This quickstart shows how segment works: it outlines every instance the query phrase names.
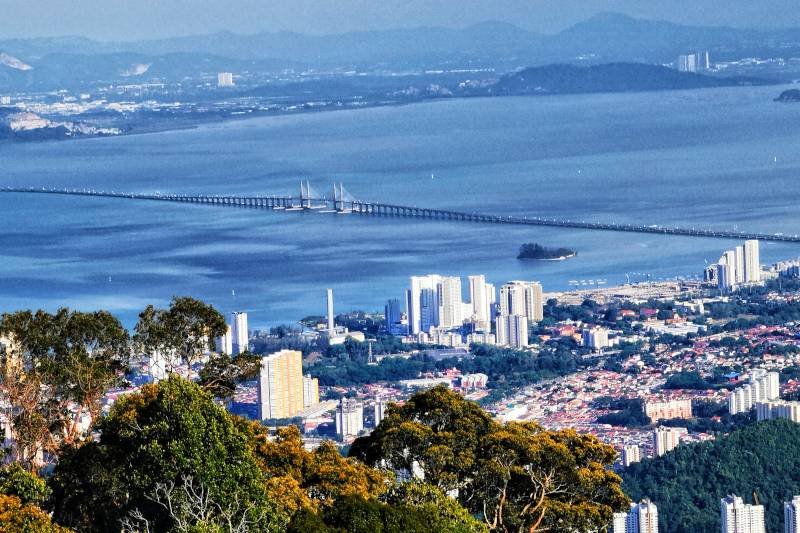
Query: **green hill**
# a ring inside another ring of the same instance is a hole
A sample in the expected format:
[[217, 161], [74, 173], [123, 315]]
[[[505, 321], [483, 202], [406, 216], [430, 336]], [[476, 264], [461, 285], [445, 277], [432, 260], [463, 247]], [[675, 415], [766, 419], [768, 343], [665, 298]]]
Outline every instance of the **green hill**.
[[765, 508], [767, 532], [783, 531], [783, 502], [800, 493], [800, 424], [784, 420], [775, 420], [750, 425], [716, 441], [682, 446], [662, 457], [632, 465], [623, 475], [625, 493], [635, 501], [647, 496], [659, 506], [660, 533], [697, 532], [714, 532], [720, 530], [719, 502], [728, 493], [735, 493], [751, 504], [754, 491]]

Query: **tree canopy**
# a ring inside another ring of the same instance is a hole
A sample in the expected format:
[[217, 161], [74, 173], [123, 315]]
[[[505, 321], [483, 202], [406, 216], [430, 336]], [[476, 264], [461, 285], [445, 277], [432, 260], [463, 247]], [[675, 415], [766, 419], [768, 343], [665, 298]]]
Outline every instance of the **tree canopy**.
[[498, 424], [475, 404], [441, 386], [415, 395], [401, 407], [390, 406], [387, 415], [371, 435], [356, 439], [349, 453], [371, 465], [385, 465], [396, 470], [419, 476], [441, 490], [457, 492], [459, 501], [470, 511], [480, 516], [490, 530], [506, 532], [555, 530], [560, 531], [583, 531], [607, 526], [614, 511], [624, 509], [628, 501], [621, 490], [619, 477], [608, 469], [615, 459], [615, 450], [591, 436], [579, 435], [573, 431], [547, 432], [534, 423]]

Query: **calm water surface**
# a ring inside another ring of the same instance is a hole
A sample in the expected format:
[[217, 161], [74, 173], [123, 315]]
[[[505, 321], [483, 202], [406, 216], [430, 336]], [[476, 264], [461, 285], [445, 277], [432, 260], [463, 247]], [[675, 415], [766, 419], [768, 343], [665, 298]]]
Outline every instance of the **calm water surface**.
[[[484, 212], [608, 221], [743, 229], [770, 232], [800, 233], [800, 106], [771, 102], [781, 89], [771, 87], [636, 94], [454, 100], [408, 106], [253, 119], [205, 126], [197, 129], [117, 138], [0, 146], [0, 185], [75, 187], [147, 192], [259, 194], [296, 192], [300, 177], [326, 192], [336, 178], [357, 198]], [[506, 227], [306, 213], [284, 213], [101, 199], [0, 194], [0, 310], [65, 306], [83, 309], [109, 308], [130, 324], [147, 303], [165, 304], [171, 296], [188, 294], [208, 300], [226, 312], [237, 309], [250, 311], [252, 326], [266, 326], [324, 312], [324, 288], [334, 287], [337, 309], [379, 309], [388, 297], [399, 297], [410, 275], [434, 272], [465, 276], [482, 272], [495, 284], [512, 279], [540, 279], [547, 290], [567, 289], [569, 280], [607, 279], [609, 284], [623, 282], [626, 272], [647, 272], [655, 278], [694, 275], [733, 243], [716, 240], [542, 228]], [[521, 263], [514, 258], [519, 245], [531, 241], [578, 249], [578, 258], [558, 263]], [[762, 244], [762, 261], [800, 256], [799, 245]]]

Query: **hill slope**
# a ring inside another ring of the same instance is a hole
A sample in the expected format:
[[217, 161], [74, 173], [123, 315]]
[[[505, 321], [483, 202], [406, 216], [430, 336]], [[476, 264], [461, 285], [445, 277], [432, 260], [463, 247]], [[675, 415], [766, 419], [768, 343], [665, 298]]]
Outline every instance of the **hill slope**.
[[729, 436], [712, 442], [683, 446], [662, 457], [632, 465], [623, 475], [623, 490], [635, 501], [647, 496], [659, 506], [659, 531], [666, 533], [719, 531], [721, 526], [719, 512], [720, 499], [733, 492], [752, 504], [752, 492], [756, 492], [765, 508], [767, 531], [782, 531], [783, 514], [782, 503], [800, 493], [800, 425], [786, 420], [774, 420], [751, 425], [733, 432]]

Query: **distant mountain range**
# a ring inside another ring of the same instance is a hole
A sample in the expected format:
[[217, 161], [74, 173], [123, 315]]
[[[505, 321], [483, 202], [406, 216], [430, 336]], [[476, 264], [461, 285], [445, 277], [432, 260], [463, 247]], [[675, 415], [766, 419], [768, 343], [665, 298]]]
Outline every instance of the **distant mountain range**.
[[[392, 70], [495, 68], [501, 72], [550, 63], [579, 63], [639, 62], [660, 64], [675, 61], [678, 54], [710, 49], [713, 59], [719, 60], [749, 56], [789, 55], [800, 54], [800, 29], [764, 30], [746, 30], [718, 27], [693, 27], [658, 21], [639, 20], [617, 14], [601, 14], [555, 35], [541, 35], [502, 22], [487, 22], [460, 30], [431, 27], [386, 31], [356, 32], [324, 36], [313, 36], [287, 32], [240, 35], [228, 32], [197, 36], [129, 42], [101, 42], [79, 37], [0, 40], [0, 87], [25, 88], [76, 84], [86, 80], [147, 80], [155, 78], [173, 80], [221, 70], [279, 72], [286, 69]], [[32, 68], [20, 70], [21, 64]]]

